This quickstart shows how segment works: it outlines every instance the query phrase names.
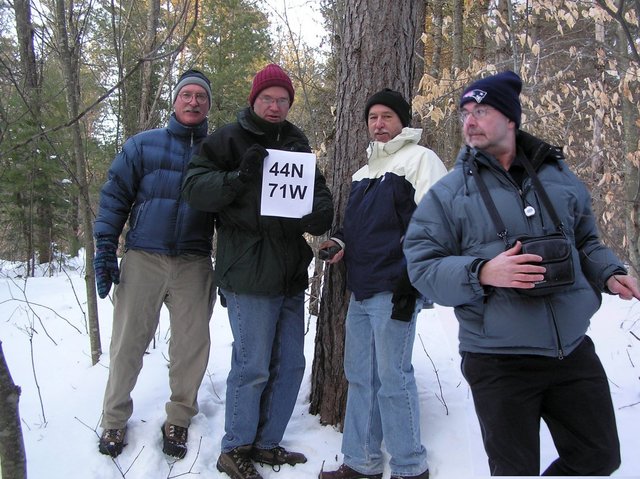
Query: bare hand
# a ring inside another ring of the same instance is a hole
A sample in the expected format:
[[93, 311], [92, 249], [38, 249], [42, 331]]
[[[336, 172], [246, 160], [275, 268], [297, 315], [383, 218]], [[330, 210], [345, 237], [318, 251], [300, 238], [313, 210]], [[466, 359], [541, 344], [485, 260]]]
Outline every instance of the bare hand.
[[635, 298], [640, 300], [640, 291], [638, 288], [637, 280], [633, 276], [627, 275], [612, 275], [607, 281], [607, 287], [611, 293], [618, 295], [621, 299], [628, 300]]
[[479, 279], [481, 284], [490, 286], [526, 289], [530, 289], [534, 288], [536, 283], [544, 280], [543, 273], [547, 270], [543, 267], [535, 264], [543, 260], [539, 255], [529, 254], [519, 254], [521, 250], [521, 242], [517, 241], [515, 245], [487, 262], [481, 269]]
[[[342, 260], [344, 253], [344, 249], [341, 248], [334, 256], [327, 260], [324, 261], [329, 264], [335, 264]], [[339, 247], [338, 243], [332, 240], [326, 240], [319, 245], [319, 250], [327, 249], [333, 247]]]

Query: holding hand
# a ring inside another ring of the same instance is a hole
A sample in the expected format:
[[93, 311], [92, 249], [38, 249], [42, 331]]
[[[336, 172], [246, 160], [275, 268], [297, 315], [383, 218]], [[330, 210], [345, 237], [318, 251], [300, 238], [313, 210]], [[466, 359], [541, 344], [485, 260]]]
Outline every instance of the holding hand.
[[96, 282], [98, 294], [100, 298], [105, 298], [108, 294], [111, 288], [112, 284], [119, 284], [120, 275], [116, 253], [117, 249], [117, 243], [113, 240], [109, 238], [100, 237], [96, 239], [96, 253], [94, 259], [94, 266]]
[[319, 249], [318, 254], [319, 258], [323, 260], [329, 264], [334, 264], [338, 262], [342, 259], [344, 255], [344, 251], [338, 243], [333, 240], [326, 240], [319, 245]]
[[536, 283], [544, 280], [545, 267], [534, 264], [543, 261], [541, 256], [533, 254], [519, 254], [522, 246], [521, 241], [517, 241], [515, 245], [487, 262], [482, 266], [479, 276], [480, 283], [485, 286], [504, 287], [526, 289], [530, 289], [534, 288]]
[[247, 182], [258, 177], [262, 167], [264, 159], [268, 154], [267, 150], [262, 146], [258, 144], [255, 144], [248, 148], [242, 157], [239, 168], [239, 179], [244, 182]]

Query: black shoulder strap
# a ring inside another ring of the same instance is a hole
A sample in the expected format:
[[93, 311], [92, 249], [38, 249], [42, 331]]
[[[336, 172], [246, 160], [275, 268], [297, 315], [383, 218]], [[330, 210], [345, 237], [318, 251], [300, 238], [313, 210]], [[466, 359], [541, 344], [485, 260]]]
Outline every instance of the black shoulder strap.
[[507, 230], [500, 216], [493, 200], [484, 181], [478, 171], [475, 159], [471, 158], [470, 163], [470, 167], [473, 175], [477, 182], [480, 193], [487, 208], [497, 231], [497, 235], [502, 239], [507, 247], [509, 247], [508, 234]]
[[[473, 175], [477, 182], [480, 193], [487, 208], [497, 231], [497, 235], [502, 239], [507, 247], [511, 246], [508, 239], [508, 232], [501, 218], [493, 200], [484, 181], [478, 171], [475, 159], [471, 158], [470, 163], [470, 167]], [[560, 220], [537, 174], [533, 168], [528, 158], [522, 155], [521, 160], [533, 182], [536, 190], [540, 196], [543, 204], [549, 213], [556, 227], [560, 232], [564, 232], [564, 225]]]
[[533, 182], [536, 190], [556, 227], [560, 232], [564, 232], [564, 226], [562, 222], [559, 218], [537, 174], [528, 158], [522, 155], [521, 160]]

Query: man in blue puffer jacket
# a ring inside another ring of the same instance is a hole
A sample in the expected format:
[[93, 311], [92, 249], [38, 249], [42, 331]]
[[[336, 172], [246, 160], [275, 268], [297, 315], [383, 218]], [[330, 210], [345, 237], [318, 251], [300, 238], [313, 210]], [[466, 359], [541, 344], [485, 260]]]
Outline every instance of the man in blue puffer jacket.
[[[142, 366], [144, 353], [157, 328], [161, 308], [164, 303], [169, 310], [171, 327], [169, 376], [171, 396], [166, 405], [167, 418], [161, 429], [165, 454], [182, 459], [187, 453], [187, 433], [191, 418], [198, 412], [197, 393], [206, 369], [210, 349], [209, 323], [215, 300], [214, 277], [211, 258], [214, 214], [194, 210], [181, 199], [181, 185], [193, 150], [207, 134], [207, 116], [211, 102], [210, 81], [198, 70], [189, 70], [181, 75], [172, 95], [174, 108], [167, 127], [142, 132], [128, 139], [113, 162], [100, 196], [100, 206], [94, 229], [96, 252], [94, 264], [99, 297], [105, 298], [114, 283], [114, 310], [109, 373], [103, 405], [102, 434], [99, 443], [99, 452], [116, 458], [124, 448], [127, 423], [133, 412], [131, 394]], [[119, 238], [127, 220], [129, 224], [123, 257], [119, 269], [116, 254]]]
[[[523, 84], [518, 75], [510, 71], [478, 80], [466, 88], [460, 101], [460, 116], [465, 144], [452, 171], [429, 190], [410, 221], [404, 245], [410, 279], [415, 287], [441, 305], [453, 307], [458, 320], [462, 372], [470, 386], [492, 476], [537, 476], [540, 472], [540, 419], [546, 422], [559, 455], [542, 474], [549, 476], [600, 476], [612, 474], [620, 465], [619, 441], [607, 377], [590, 338], [586, 335], [590, 319], [600, 306], [602, 291], [625, 299], [640, 298], [637, 283], [612, 252], [599, 239], [588, 190], [565, 164], [561, 149], [520, 130], [521, 110], [519, 95]], [[575, 282], [561, 291], [539, 296], [527, 295], [544, 279], [541, 255], [521, 254], [523, 236], [541, 236], [556, 232], [558, 225], [569, 239]], [[528, 159], [561, 222], [559, 226], [551, 217], [526, 166]], [[483, 197], [483, 190], [491, 197], [505, 226], [499, 234]]]

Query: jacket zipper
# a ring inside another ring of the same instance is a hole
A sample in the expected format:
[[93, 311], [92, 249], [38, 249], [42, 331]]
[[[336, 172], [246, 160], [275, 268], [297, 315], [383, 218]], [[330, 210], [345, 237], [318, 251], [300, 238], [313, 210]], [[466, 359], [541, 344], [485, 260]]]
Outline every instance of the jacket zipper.
[[550, 311], [552, 319], [555, 335], [557, 343], [557, 357], [560, 361], [564, 359], [564, 353], [560, 336], [556, 319], [556, 316], [552, 306], [549, 300], [545, 299], [547, 306]]

